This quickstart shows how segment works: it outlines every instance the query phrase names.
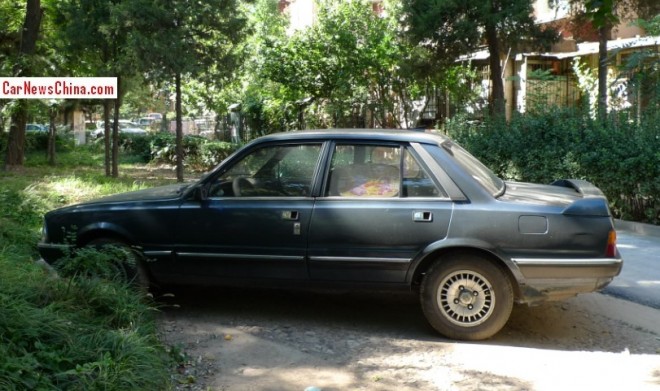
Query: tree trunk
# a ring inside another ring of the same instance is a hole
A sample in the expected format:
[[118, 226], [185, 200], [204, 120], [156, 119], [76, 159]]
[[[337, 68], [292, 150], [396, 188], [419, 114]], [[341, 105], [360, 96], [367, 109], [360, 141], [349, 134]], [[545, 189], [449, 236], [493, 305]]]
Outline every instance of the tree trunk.
[[598, 29], [599, 35], [598, 71], [598, 100], [597, 111], [599, 120], [603, 121], [606, 119], [607, 113], [608, 88], [607, 84], [608, 62], [607, 43], [611, 35], [612, 28], [611, 23], [607, 23]]
[[505, 113], [504, 87], [501, 75], [502, 74], [502, 70], [500, 62], [500, 49], [497, 34], [496, 26], [489, 23], [486, 26], [486, 39], [489, 52], [489, 56], [490, 76], [492, 84], [492, 90], [490, 98], [489, 113], [496, 116], [504, 115]]
[[57, 107], [51, 107], [49, 114], [49, 128], [48, 139], [47, 154], [48, 164], [52, 166], [56, 165], [56, 129], [55, 122], [57, 114]]
[[110, 106], [112, 102], [110, 99], [106, 99], [103, 101], [103, 105], [104, 137], [104, 146], [105, 160], [104, 158], [105, 175], [110, 178], [111, 175], [111, 144], [110, 139], [111, 135], [110, 126]]
[[[26, 9], [26, 14], [23, 26], [17, 62], [14, 68], [14, 75], [17, 77], [26, 77], [31, 75], [30, 62], [31, 58], [35, 51], [42, 15], [42, 10], [40, 4], [40, 0], [27, 0]], [[23, 166], [24, 160], [25, 136], [25, 128], [27, 123], [28, 111], [28, 103], [24, 100], [19, 100], [17, 107], [12, 116], [4, 168], [10, 170], [15, 167]]]
[[183, 182], [184, 178], [183, 167], [183, 136], [182, 123], [181, 90], [181, 74], [177, 72], [175, 76], [176, 94], [175, 108], [176, 114], [176, 166], [177, 182]]
[[25, 142], [26, 136], [25, 131], [28, 113], [27, 110], [27, 100], [18, 100], [16, 109], [12, 115], [7, 147], [5, 165], [5, 170], [11, 170], [24, 165]]
[[117, 76], [117, 99], [115, 100], [114, 111], [114, 118], [112, 132], [112, 177], [117, 178], [118, 176], [118, 166], [119, 144], [119, 111], [121, 104], [121, 77]]

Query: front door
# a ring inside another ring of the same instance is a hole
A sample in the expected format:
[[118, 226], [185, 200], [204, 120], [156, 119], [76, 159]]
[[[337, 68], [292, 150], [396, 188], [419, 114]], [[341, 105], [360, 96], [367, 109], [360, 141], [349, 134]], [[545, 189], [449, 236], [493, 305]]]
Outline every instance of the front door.
[[208, 197], [203, 201], [190, 200], [184, 203], [181, 208], [176, 247], [176, 262], [187, 274], [220, 278], [279, 279], [307, 279], [306, 253], [307, 237], [314, 201], [311, 195], [311, 188], [321, 149], [321, 143], [295, 144], [269, 145], [251, 150], [216, 178], [210, 178], [207, 183]]

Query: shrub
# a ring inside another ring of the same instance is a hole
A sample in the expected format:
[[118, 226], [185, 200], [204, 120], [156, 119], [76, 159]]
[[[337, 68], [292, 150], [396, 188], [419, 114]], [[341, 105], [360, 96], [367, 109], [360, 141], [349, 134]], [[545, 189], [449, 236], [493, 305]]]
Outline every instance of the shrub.
[[[225, 142], [211, 141], [205, 138], [197, 136], [184, 136], [183, 141], [184, 164], [194, 170], [201, 171], [205, 171], [216, 165], [227, 157], [236, 150], [237, 146], [231, 143]], [[154, 135], [151, 139], [150, 145], [151, 151], [150, 153], [152, 161], [162, 162], [174, 165], [176, 161], [175, 136], [168, 133]]]
[[[176, 139], [174, 135], [169, 133], [165, 134], [160, 134], [150, 142], [152, 161], [164, 162], [172, 165], [176, 164]], [[198, 136], [184, 136], [182, 141], [184, 160], [184, 164], [190, 160], [195, 161], [198, 157], [201, 145], [207, 140]]]
[[122, 150], [127, 153], [140, 158], [140, 161], [146, 163], [151, 160], [151, 135], [129, 134], [120, 134], [120, 140], [119, 144]]
[[[49, 136], [47, 132], [31, 132], [26, 134], [26, 139], [25, 150], [29, 152], [32, 151], [47, 151], [48, 143], [48, 138]], [[75, 142], [71, 135], [72, 134], [56, 134], [55, 143], [56, 152], [65, 152], [72, 151], [75, 146]]]
[[578, 111], [567, 109], [553, 109], [542, 113], [515, 116], [509, 124], [502, 121], [488, 120], [479, 124], [472, 124], [462, 120], [453, 120], [446, 125], [445, 131], [452, 137], [502, 177], [510, 180], [549, 183], [560, 178], [574, 178], [585, 179], [595, 184], [607, 195], [612, 211], [616, 217], [656, 224], [660, 223], [660, 124], [660, 114], [650, 113], [639, 122], [630, 121], [626, 115], [612, 116], [605, 125], [592, 120]]
[[168, 132], [162, 132], [150, 135], [149, 151], [150, 161], [174, 162], [175, 150], [175, 144], [176, 140], [174, 135]]
[[607, 195], [614, 213], [620, 218], [656, 224], [660, 223], [660, 132], [657, 125], [660, 115], [656, 115], [655, 118], [649, 117], [639, 124], [613, 121], [603, 126], [595, 126], [585, 133], [578, 160], [582, 175], [601, 188]]
[[210, 141], [201, 145], [199, 156], [199, 162], [202, 168], [209, 169], [217, 165], [232, 154], [237, 149], [237, 145], [228, 142]]

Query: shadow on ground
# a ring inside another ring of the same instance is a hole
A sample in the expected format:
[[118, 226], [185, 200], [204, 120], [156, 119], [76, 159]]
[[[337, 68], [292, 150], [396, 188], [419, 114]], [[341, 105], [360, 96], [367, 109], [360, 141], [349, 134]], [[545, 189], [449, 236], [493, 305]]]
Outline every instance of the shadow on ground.
[[[176, 288], [173, 298], [161, 300], [166, 313], [184, 312], [189, 316], [203, 318], [219, 316], [235, 325], [243, 323], [285, 328], [292, 333], [296, 330], [311, 330], [315, 328], [328, 328], [354, 331], [371, 335], [408, 338], [426, 341], [453, 342], [437, 334], [427, 323], [420, 308], [416, 294], [410, 293], [374, 292], [339, 292], [295, 291], [240, 288]], [[610, 319], [589, 303], [582, 303], [582, 296], [562, 302], [548, 303], [534, 307], [516, 305], [509, 321], [500, 333], [482, 344], [574, 351], [621, 352], [627, 350], [633, 353], [657, 353], [660, 348], [660, 338], [638, 346], [636, 336], [629, 336], [631, 329], [646, 332], [642, 327], [627, 323], [625, 319]], [[596, 293], [583, 296], [603, 296]]]

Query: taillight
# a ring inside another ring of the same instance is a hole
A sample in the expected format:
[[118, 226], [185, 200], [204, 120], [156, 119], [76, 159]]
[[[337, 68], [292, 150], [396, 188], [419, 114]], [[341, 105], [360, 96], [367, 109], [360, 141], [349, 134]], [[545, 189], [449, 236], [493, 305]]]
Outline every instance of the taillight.
[[608, 235], [608, 240], [606, 250], [606, 257], [616, 257], [617, 252], [616, 243], [616, 232], [615, 230], [611, 230]]

